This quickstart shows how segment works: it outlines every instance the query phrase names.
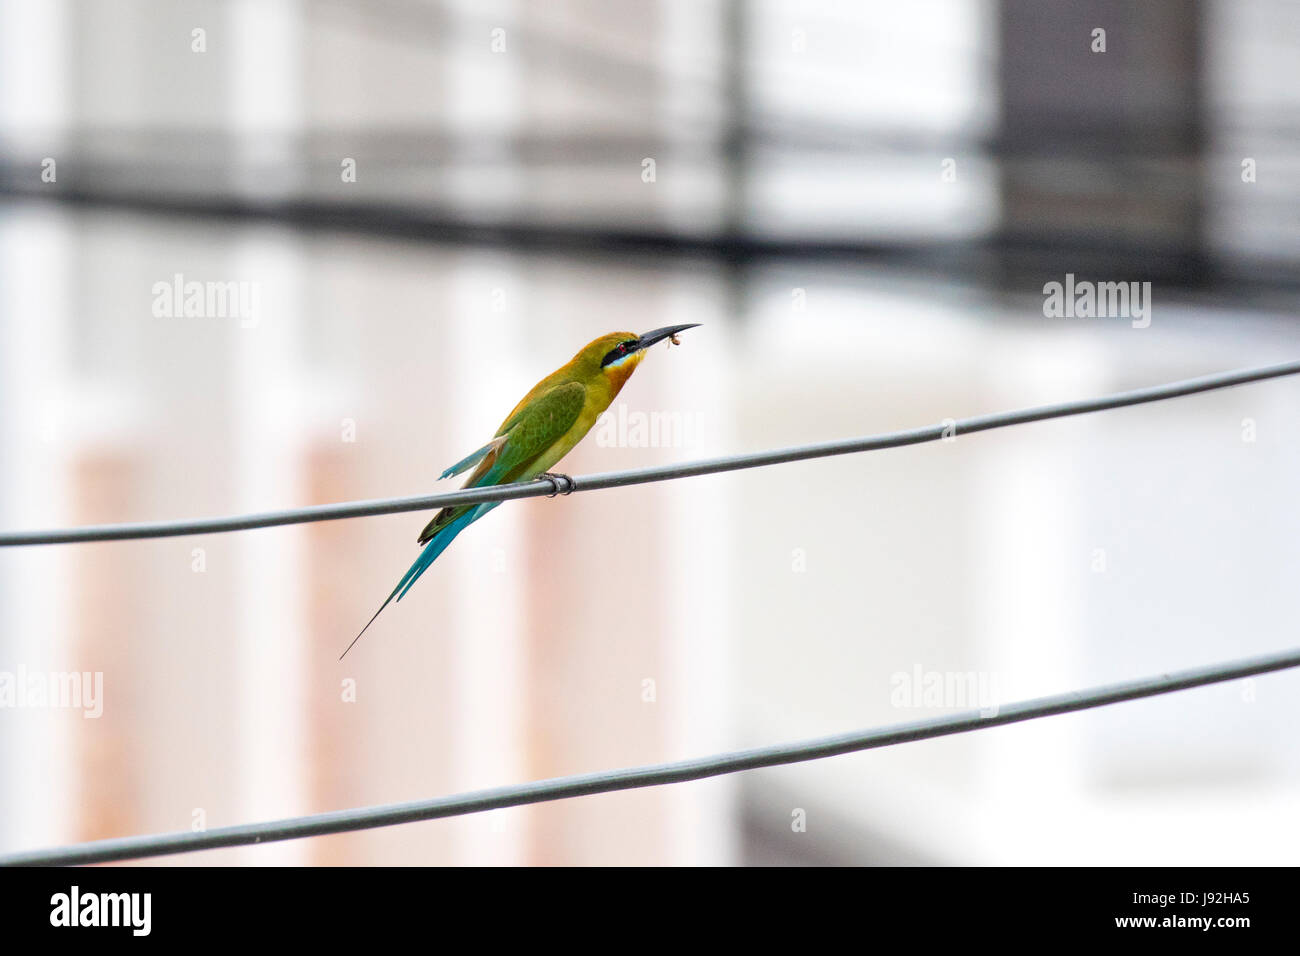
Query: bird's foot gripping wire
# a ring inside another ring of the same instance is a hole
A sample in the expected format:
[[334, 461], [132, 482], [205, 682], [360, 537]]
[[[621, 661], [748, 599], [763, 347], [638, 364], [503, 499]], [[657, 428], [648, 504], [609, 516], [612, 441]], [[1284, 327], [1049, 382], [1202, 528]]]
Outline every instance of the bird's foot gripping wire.
[[546, 472], [537, 476], [539, 480], [549, 480], [555, 490], [546, 497], [553, 498], [562, 494], [567, 496], [575, 490], [576, 484], [573, 478], [567, 475], [556, 473]]

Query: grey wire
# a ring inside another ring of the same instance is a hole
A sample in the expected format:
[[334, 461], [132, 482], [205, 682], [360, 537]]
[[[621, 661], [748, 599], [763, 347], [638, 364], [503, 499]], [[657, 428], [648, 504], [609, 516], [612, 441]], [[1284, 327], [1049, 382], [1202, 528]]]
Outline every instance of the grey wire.
[[462, 490], [439, 494], [349, 502], [227, 517], [89, 526], [67, 529], [24, 531], [0, 533], [0, 547], [168, 537], [229, 532], [284, 525], [425, 510], [465, 504], [484, 503], [618, 487], [726, 472], [791, 462], [919, 444], [962, 435], [1033, 422], [1146, 403], [1300, 373], [1300, 360], [1282, 364], [1222, 373], [1095, 398], [981, 416], [878, 435], [618, 472], [607, 472], [569, 478], [565, 488], [560, 480], [542, 479], [508, 485]]
[[1300, 648], [1287, 651], [1014, 703], [988, 712], [973, 711], [868, 730], [669, 763], [570, 776], [419, 801], [344, 810], [265, 822], [218, 828], [202, 832], [180, 832], [103, 840], [0, 856], [0, 866], [91, 864], [304, 838], [430, 820], [582, 796], [685, 782], [736, 772], [797, 763], [1010, 724], [1183, 690], [1300, 666]]

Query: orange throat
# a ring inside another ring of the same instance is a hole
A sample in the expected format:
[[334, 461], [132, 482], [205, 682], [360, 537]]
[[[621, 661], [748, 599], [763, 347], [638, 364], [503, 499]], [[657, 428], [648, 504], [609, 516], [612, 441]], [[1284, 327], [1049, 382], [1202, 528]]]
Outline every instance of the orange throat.
[[644, 356], [644, 352], [636, 352], [620, 363], [607, 366], [603, 370], [609, 384], [611, 401], [618, 395], [623, 386], [630, 377]]

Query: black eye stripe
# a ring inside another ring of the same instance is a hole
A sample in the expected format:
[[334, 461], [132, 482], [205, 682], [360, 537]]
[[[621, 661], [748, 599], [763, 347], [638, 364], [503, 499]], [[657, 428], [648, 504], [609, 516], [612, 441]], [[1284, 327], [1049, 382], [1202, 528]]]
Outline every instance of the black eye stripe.
[[627, 355], [633, 348], [636, 344], [636, 340], [632, 340], [620, 343], [610, 350], [602, 360], [601, 365], [602, 368], [608, 365], [614, 361]]

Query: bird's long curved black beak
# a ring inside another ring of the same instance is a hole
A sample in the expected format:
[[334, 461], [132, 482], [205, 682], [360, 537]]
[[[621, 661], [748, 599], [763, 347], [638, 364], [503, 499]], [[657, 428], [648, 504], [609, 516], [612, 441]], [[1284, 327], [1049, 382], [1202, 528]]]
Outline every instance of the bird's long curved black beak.
[[700, 323], [689, 324], [666, 327], [658, 329], [642, 334], [637, 341], [636, 350], [643, 350], [665, 339], [672, 337], [685, 330], [699, 326]]

